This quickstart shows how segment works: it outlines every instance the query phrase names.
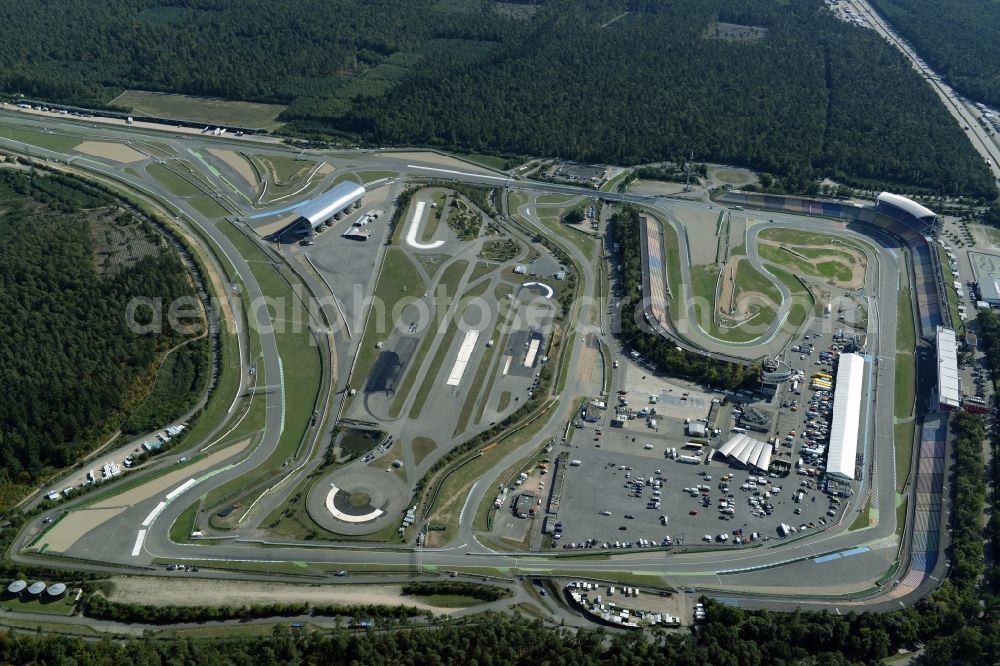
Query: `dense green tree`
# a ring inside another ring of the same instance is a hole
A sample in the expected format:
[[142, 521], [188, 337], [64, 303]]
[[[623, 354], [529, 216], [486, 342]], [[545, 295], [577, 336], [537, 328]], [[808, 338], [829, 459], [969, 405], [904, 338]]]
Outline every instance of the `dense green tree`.
[[[279, 3], [251, 0], [55, 0], [48, 2], [0, 1], [5, 38], [0, 45], [0, 90], [69, 103], [107, 105], [126, 87], [287, 104], [289, 131], [312, 137], [346, 137], [375, 145], [405, 144], [627, 164], [667, 160], [683, 162], [693, 149], [698, 159], [747, 165], [777, 175], [786, 191], [812, 192], [823, 175], [851, 184], [920, 192], [993, 198], [993, 183], [986, 167], [927, 85], [898, 52], [876, 35], [836, 19], [819, 0], [677, 0], [548, 0], [534, 4], [530, 15], [505, 10], [510, 4], [479, 0], [421, 3], [398, 0], [295, 0]], [[719, 20], [754, 26], [755, 40], [726, 40], [712, 29]]]
[[[166, 325], [159, 333], [139, 334], [130, 330], [126, 318], [127, 304], [135, 297], [161, 299], [158, 316], [164, 321], [171, 301], [194, 294], [190, 279], [177, 254], [162, 241], [140, 241], [162, 245], [155, 252], [116, 271], [97, 272], [92, 218], [112, 204], [113, 198], [71, 177], [36, 174], [30, 178], [21, 172], [0, 171], [0, 232], [5, 240], [0, 246], [0, 383], [0, 465], [8, 479], [27, 482], [46, 467], [66, 467], [93, 445], [96, 437], [113, 431], [123, 416], [141, 402], [160, 353], [184, 338]], [[184, 376], [204, 374], [205, 356], [189, 358], [183, 353]], [[174, 398], [185, 401], [192, 388], [189, 380], [187, 387], [175, 388]]]

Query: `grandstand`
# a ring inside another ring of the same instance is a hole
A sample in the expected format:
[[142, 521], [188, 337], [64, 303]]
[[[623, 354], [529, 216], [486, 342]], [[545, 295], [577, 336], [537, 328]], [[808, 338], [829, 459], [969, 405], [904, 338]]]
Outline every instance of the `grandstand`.
[[910, 563], [909, 570], [894, 590], [894, 596], [901, 596], [917, 588], [933, 572], [939, 558], [942, 514], [942, 499], [946, 454], [947, 416], [940, 414], [926, 417], [921, 431], [916, 470]]
[[664, 256], [662, 242], [662, 232], [659, 221], [651, 216], [642, 216], [642, 221], [645, 227], [645, 233], [647, 252], [648, 282], [649, 292], [649, 316], [655, 320], [655, 324], [663, 325], [667, 324], [666, 305], [667, 287]]

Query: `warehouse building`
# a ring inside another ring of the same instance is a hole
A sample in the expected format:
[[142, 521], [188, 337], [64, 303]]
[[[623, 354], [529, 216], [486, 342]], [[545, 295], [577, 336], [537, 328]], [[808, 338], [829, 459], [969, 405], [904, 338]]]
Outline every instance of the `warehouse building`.
[[841, 354], [839, 358], [834, 394], [834, 402], [830, 430], [830, 439], [826, 469], [827, 474], [842, 480], [854, 480], [857, 456], [865, 362], [862, 356], [855, 354]]
[[968, 255], [974, 274], [979, 294], [979, 302], [991, 307], [1000, 307], [1000, 256], [979, 252], [969, 251]]

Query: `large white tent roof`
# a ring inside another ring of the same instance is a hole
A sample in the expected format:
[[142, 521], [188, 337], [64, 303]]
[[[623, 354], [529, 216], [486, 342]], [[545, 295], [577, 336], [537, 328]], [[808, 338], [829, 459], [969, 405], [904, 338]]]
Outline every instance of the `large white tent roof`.
[[865, 361], [862, 356], [855, 354], [840, 354], [835, 386], [834, 401], [830, 430], [830, 440], [826, 470], [828, 474], [854, 480], [855, 473]]
[[744, 434], [738, 434], [731, 438], [719, 448], [719, 453], [742, 465], [763, 471], [767, 471], [773, 451], [772, 445], [752, 438]]
[[308, 220], [314, 228], [365, 195], [365, 188], [359, 184], [345, 181], [338, 184], [323, 194], [295, 209], [296, 213]]
[[948, 407], [955, 408], [959, 407], [961, 403], [958, 371], [957, 342], [954, 330], [938, 326], [937, 331], [936, 343], [938, 364], [938, 389], [939, 403]]

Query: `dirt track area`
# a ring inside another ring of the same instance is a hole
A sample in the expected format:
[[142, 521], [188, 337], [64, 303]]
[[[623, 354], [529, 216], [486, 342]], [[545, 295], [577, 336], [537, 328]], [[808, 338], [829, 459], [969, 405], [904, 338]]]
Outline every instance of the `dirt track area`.
[[[867, 264], [866, 256], [859, 250], [841, 243], [834, 248], [822, 245], [791, 244], [758, 238], [760, 244], [778, 248], [782, 247], [794, 252], [798, 250], [824, 250], [830, 252], [830, 256], [826, 258], [805, 258], [795, 255], [788, 255], [814, 265], [821, 263], [835, 263], [843, 266], [851, 272], [851, 278], [847, 280], [840, 280], [816, 274], [815, 277], [825, 280], [834, 286], [847, 290], [853, 290], [864, 286], [864, 282]], [[846, 262], [842, 254], [847, 256]]]
[[206, 605], [238, 605], [242, 604], [303, 602], [315, 604], [378, 604], [411, 606], [440, 613], [449, 613], [459, 609], [436, 607], [403, 595], [399, 585], [339, 585], [335, 586], [226, 581], [183, 578], [116, 577], [111, 579], [112, 589], [107, 598], [116, 602], [183, 606]]
[[85, 141], [73, 148], [78, 152], [122, 163], [132, 163], [141, 161], [147, 159], [146, 155], [128, 146], [122, 144], [92, 141]]
[[234, 151], [211, 148], [207, 151], [224, 162], [243, 178], [250, 187], [256, 189], [259, 185], [254, 172], [248, 161]]

